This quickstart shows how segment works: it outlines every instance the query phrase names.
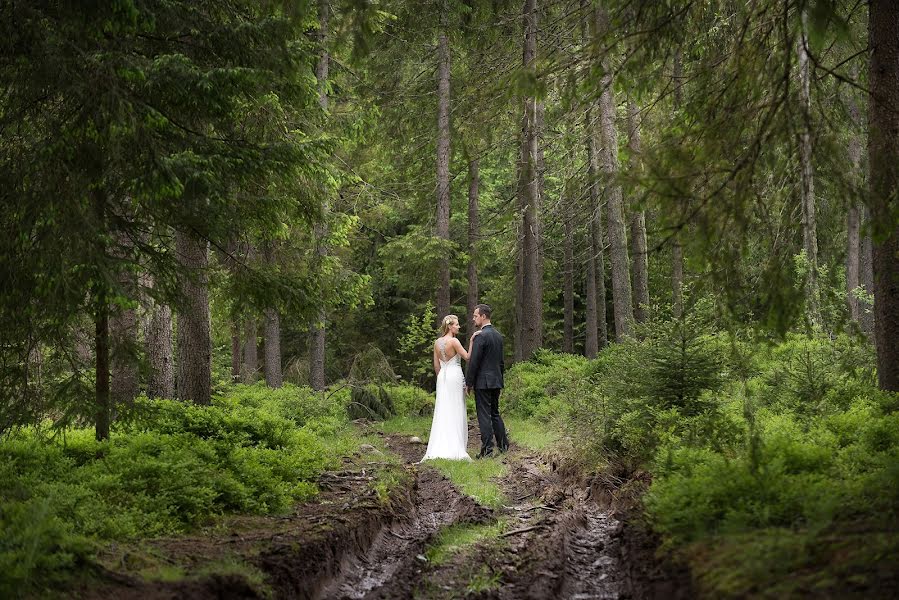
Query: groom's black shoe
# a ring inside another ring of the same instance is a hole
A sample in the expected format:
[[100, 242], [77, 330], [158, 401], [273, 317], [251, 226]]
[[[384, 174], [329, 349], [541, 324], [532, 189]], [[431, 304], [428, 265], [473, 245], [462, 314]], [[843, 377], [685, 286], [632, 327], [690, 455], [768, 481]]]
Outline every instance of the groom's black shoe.
[[480, 459], [492, 457], [493, 453], [492, 448], [491, 450], [486, 452], [482, 450], [482, 451], [478, 453], [475, 457], [476, 459]]

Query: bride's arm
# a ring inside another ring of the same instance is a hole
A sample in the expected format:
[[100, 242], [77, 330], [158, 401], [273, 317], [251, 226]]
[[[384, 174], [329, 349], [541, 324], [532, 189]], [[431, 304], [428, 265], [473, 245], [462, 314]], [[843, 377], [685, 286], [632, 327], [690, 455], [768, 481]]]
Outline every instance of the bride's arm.
[[454, 337], [455, 346], [458, 353], [468, 362], [473, 344], [474, 339], [481, 331], [476, 331], [470, 339], [469, 344], [469, 348], [466, 350], [458, 339]]
[[453, 345], [456, 351], [461, 357], [467, 361], [469, 359], [470, 353], [463, 347], [461, 343], [457, 338], [453, 338]]

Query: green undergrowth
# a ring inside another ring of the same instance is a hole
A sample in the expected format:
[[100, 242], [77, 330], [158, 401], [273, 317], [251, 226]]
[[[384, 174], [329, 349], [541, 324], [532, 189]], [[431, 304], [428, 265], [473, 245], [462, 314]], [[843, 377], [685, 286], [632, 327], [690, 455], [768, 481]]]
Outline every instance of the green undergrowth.
[[509, 370], [505, 395], [512, 416], [525, 418], [531, 427], [554, 429], [565, 435], [581, 462], [625, 480], [640, 471], [650, 471], [653, 480], [643, 499], [645, 520], [662, 536], [667, 550], [688, 561], [705, 597], [789, 597], [808, 593], [836, 597], [849, 588], [876, 596], [889, 566], [899, 562], [899, 396], [877, 390], [873, 350], [867, 341], [853, 337], [791, 334], [778, 343], [756, 339], [749, 333], [718, 330], [700, 302], [680, 320], [657, 319], [637, 331], [641, 338], [609, 346], [594, 360], [543, 352]]
[[307, 389], [288, 385], [278, 391], [258, 386], [237, 386], [205, 407], [173, 401], [139, 399], [116, 419], [109, 441], [96, 442], [91, 428], [75, 428], [53, 433], [30, 428], [12, 432], [0, 442], [0, 566], [0, 597], [14, 597], [61, 583], [76, 566], [90, 560], [96, 548], [107, 542], [176, 534], [189, 531], [227, 513], [274, 514], [286, 512], [295, 504], [317, 494], [315, 480], [322, 471], [339, 467], [341, 457], [354, 452], [359, 443], [346, 421], [342, 407]]

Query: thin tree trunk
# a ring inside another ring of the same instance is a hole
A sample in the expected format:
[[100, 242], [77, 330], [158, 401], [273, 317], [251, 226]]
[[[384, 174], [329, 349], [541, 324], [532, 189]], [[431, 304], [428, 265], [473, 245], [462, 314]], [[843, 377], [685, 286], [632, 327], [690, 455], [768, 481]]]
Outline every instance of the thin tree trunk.
[[585, 117], [585, 130], [587, 138], [588, 180], [589, 216], [587, 226], [586, 293], [586, 326], [585, 355], [593, 359], [608, 342], [604, 256], [604, 247], [602, 239], [602, 208], [599, 190], [599, 154], [596, 142], [596, 135], [592, 107], [588, 107]]
[[[613, 87], [614, 83], [612, 71], [609, 67], [607, 57], [602, 57], [604, 75], [601, 80], [601, 92], [599, 104], [600, 116], [600, 127], [603, 147], [600, 156], [601, 167], [605, 175], [607, 204], [607, 221], [612, 277], [612, 291], [616, 340], [620, 341], [630, 334], [634, 318], [632, 300], [626, 229], [624, 220], [622, 190], [617, 180], [619, 170], [618, 151], [618, 137], [616, 123], [616, 106]], [[599, 35], [606, 30], [608, 17], [604, 11], [597, 9], [596, 14], [596, 30]]]
[[[637, 323], [645, 322], [648, 317], [650, 302], [648, 284], [648, 255], [645, 216], [645, 211], [637, 209], [635, 202], [630, 216], [631, 244], [631, 255], [633, 274], [633, 286], [634, 316]], [[638, 106], [632, 101], [628, 101], [628, 146], [630, 151], [631, 171], [640, 172], [641, 139], [638, 118]]]
[[95, 395], [96, 399], [95, 438], [100, 441], [109, 439], [111, 415], [110, 368], [109, 333], [109, 309], [104, 293], [96, 299], [97, 303], [95, 321], [95, 354], [96, 358], [95, 375]]
[[[521, 216], [520, 250], [521, 258], [520, 286], [521, 302], [521, 355], [524, 360], [530, 359], [536, 350], [542, 346], [542, 301], [540, 276], [539, 217], [539, 190], [537, 112], [537, 103], [534, 97], [524, 99], [523, 135], [519, 177], [519, 209]], [[525, 0], [523, 15], [524, 37], [523, 65], [527, 70], [535, 67], [537, 24], [536, 0]]]
[[806, 278], [806, 297], [808, 316], [812, 324], [820, 326], [821, 323], [818, 276], [818, 249], [816, 233], [816, 214], [812, 158], [810, 84], [809, 61], [806, 44], [805, 25], [806, 17], [803, 12], [802, 19], [803, 24], [802, 33], [798, 45], [800, 88], [800, 97], [804, 122], [800, 137], [801, 191], [803, 246], [808, 264], [808, 272]]
[[[680, 242], [679, 231], [676, 231], [672, 238], [672, 308], [673, 314], [677, 319], [683, 314], [683, 249]], [[679, 47], [675, 52], [673, 73], [674, 83], [674, 90], [675, 110], [679, 112], [682, 107], [682, 90], [683, 72], [681, 51]]]
[[[862, 208], [860, 229], [863, 233], [860, 244], [860, 262], [859, 266], [861, 283], [867, 294], [874, 294], [873, 257], [873, 243], [870, 232], [872, 226], [870, 219], [870, 211], [866, 206]], [[863, 304], [859, 302], [859, 308], [861, 329], [870, 340], [874, 343], [874, 307], [867, 303]]]
[[[324, 390], [326, 385], [325, 365], [327, 334], [327, 312], [323, 298], [319, 297], [317, 314], [310, 325], [309, 357], [310, 385], [316, 391]], [[327, 40], [329, 21], [329, 0], [319, 0], [319, 17], [320, 25], [318, 36], [321, 52], [317, 66], [316, 73], [319, 89], [319, 104], [323, 111], [327, 111], [329, 102], [327, 90], [330, 56], [324, 45]], [[320, 269], [329, 251], [326, 241], [328, 235], [327, 218], [329, 207], [326, 197], [322, 204], [322, 219], [314, 224], [315, 249], [316, 261]]]
[[[847, 220], [847, 263], [846, 267], [847, 299], [851, 321], [861, 325], [861, 305], [856, 290], [862, 285], [860, 272], [861, 256], [861, 243], [860, 234], [861, 218], [864, 208], [862, 204], [853, 203], [848, 209]], [[863, 177], [861, 164], [862, 154], [862, 125], [859, 105], [854, 95], [854, 90], [850, 90], [847, 98], [846, 103], [852, 126], [852, 132], [850, 136], [848, 152], [852, 175], [852, 186], [853, 192], [860, 187]], [[853, 74], [856, 78], [858, 73], [856, 68]]]
[[199, 240], [192, 235], [179, 230], [176, 234], [176, 253], [185, 272], [182, 285], [183, 306], [178, 316], [177, 339], [177, 397], [182, 400], [188, 400], [196, 404], [207, 405], [211, 403], [211, 353], [210, 320], [208, 289], [208, 243], [204, 240]]
[[240, 333], [240, 324], [236, 321], [232, 319], [230, 329], [231, 327], [231, 380], [235, 383], [240, 381], [241, 377], [242, 347]]
[[562, 349], [564, 353], [574, 353], [574, 289], [573, 274], [574, 270], [573, 249], [573, 242], [574, 232], [571, 199], [563, 196], [562, 203], [564, 233], [563, 246], [563, 340]]
[[[442, 2], [441, 23], [438, 44], [438, 81], [437, 156], [437, 189], [436, 236], [442, 240], [449, 240], [450, 204], [450, 179], [449, 174], [450, 150], [450, 49], [446, 29], [446, 13], [448, 9], [446, 2]], [[437, 318], [440, 322], [450, 311], [450, 271], [449, 256], [443, 256], [439, 263], [438, 284], [436, 302]]]
[[478, 213], [479, 209], [479, 159], [475, 158], [469, 162], [468, 169], [469, 182], [468, 203], [468, 250], [469, 260], [467, 272], [468, 279], [466, 324], [466, 330], [470, 334], [474, 332], [471, 319], [475, 308], [479, 302], [478, 264], [477, 257], [477, 242], [479, 231]]
[[853, 322], [860, 323], [859, 301], [856, 292], [860, 285], [859, 259], [860, 243], [860, 218], [858, 206], [853, 205], [848, 209], [847, 222], [847, 263], [846, 268], [847, 296], [850, 318]]
[[871, 191], [869, 205], [874, 230], [873, 261], [875, 308], [875, 336], [879, 385], [882, 390], [899, 391], [899, 257], [899, 227], [895, 218], [899, 191], [899, 4], [891, 0], [870, 0], [869, 5], [869, 39], [870, 55], [869, 78], [868, 144]]
[[243, 362], [241, 378], [244, 383], [254, 383], [257, 378], [259, 369], [258, 358], [258, 330], [257, 323], [255, 318], [248, 318], [244, 327], [243, 352]]
[[283, 384], [283, 378], [281, 361], [280, 338], [280, 316], [277, 310], [273, 308], [268, 308], [264, 311], [265, 315], [264, 367], [266, 384], [272, 388], [280, 388]]

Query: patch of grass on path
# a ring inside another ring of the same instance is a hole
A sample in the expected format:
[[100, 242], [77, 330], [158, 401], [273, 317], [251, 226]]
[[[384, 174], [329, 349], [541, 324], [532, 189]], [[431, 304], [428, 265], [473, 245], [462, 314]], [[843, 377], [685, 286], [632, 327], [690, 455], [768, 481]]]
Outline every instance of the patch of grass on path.
[[558, 441], [560, 437], [560, 433], [555, 430], [549, 425], [533, 420], [516, 417], [504, 417], [504, 421], [511, 441], [531, 450], [536, 451], [541, 451], [555, 445]]
[[495, 480], [502, 476], [506, 470], [506, 465], [495, 459], [478, 460], [473, 462], [438, 459], [425, 462], [425, 464], [432, 465], [453, 482], [462, 492], [476, 500], [479, 504], [492, 508], [500, 508], [506, 500]]
[[413, 436], [417, 436], [426, 441], [429, 434], [432, 420], [432, 416], [397, 416], [380, 423], [379, 427], [384, 433]]
[[483, 540], [494, 539], [502, 533], [505, 527], [505, 521], [500, 521], [486, 525], [470, 524], [458, 524], [442, 530], [433, 544], [428, 549], [425, 555], [432, 564], [439, 565], [445, 562], [454, 555], [466, 549]]

